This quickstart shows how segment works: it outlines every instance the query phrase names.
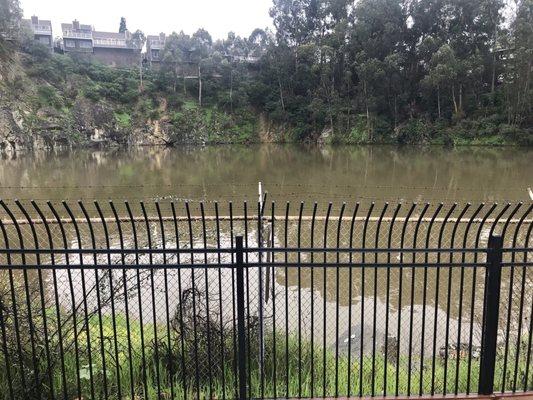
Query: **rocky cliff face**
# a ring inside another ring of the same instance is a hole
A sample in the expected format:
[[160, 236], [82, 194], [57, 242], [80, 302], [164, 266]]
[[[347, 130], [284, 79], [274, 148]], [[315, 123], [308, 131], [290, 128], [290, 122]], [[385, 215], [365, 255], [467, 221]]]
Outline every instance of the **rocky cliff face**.
[[166, 116], [158, 119], [147, 119], [143, 121], [137, 121], [128, 127], [123, 127], [118, 124], [114, 115], [114, 109], [109, 105], [94, 103], [85, 99], [81, 99], [76, 101], [70, 114], [65, 115], [53, 109], [42, 109], [34, 115], [31, 111], [22, 111], [7, 104], [0, 108], [0, 152], [18, 152], [31, 149], [50, 149], [62, 147], [101, 147], [134, 145], [141, 146], [165, 146], [181, 144], [204, 144], [208, 142], [207, 133], [207, 127], [200, 126], [195, 130], [186, 131], [176, 128], [171, 124]]
[[[85, 96], [79, 76], [73, 77], [68, 76], [58, 85], [42, 76], [38, 76], [25, 66], [28, 55], [13, 51], [0, 55], [0, 153], [17, 152], [33, 149], [49, 149], [61, 147], [88, 146], [149, 145], [165, 145], [171, 142], [171, 126], [163, 110], [161, 118], [153, 119], [136, 116], [132, 109], [132, 120], [122, 125], [115, 115], [124, 107], [105, 100], [99, 101], [90, 100]], [[68, 101], [58, 103], [53, 101], [57, 95]], [[49, 99], [46, 94], [51, 94]]]
[[23, 126], [16, 123], [16, 113], [4, 108], [0, 109], [0, 110], [0, 151], [18, 151], [28, 147], [30, 143], [31, 137], [27, 135], [23, 134]]
[[169, 125], [163, 120], [146, 120], [141, 124], [135, 124], [130, 127], [124, 127], [117, 123], [114, 113], [116, 112], [113, 106], [102, 102], [96, 103], [81, 97], [76, 99], [70, 110], [57, 110], [52, 107], [43, 107], [36, 110], [24, 101], [10, 98], [2, 93], [0, 104], [0, 152], [18, 152], [31, 149], [49, 149], [61, 147], [88, 146], [141, 145], [165, 145], [169, 143]]
[[272, 122], [263, 112], [259, 116], [259, 138], [262, 143], [280, 143], [293, 141], [291, 129], [289, 126], [276, 123]]
[[71, 115], [65, 115], [51, 108], [45, 108], [36, 112], [19, 108], [20, 103], [4, 104], [0, 109], [0, 150], [6, 152], [14, 152], [32, 149], [46, 149], [69, 146], [87, 146], [92, 145], [120, 143], [124, 141], [124, 135], [114, 128], [109, 115], [110, 110], [98, 105], [86, 105], [76, 104]]
[[[199, 108], [194, 100], [185, 100], [190, 104], [169, 106], [163, 94], [139, 93], [135, 87], [134, 100], [127, 102], [115, 99], [120, 91], [120, 81], [116, 82], [107, 77], [100, 77], [94, 72], [81, 72], [71, 73], [66, 66], [59, 73], [50, 60], [40, 63], [27, 54], [12, 52], [9, 59], [0, 59], [0, 141], [0, 153], [22, 151], [32, 149], [50, 149], [64, 147], [101, 147], [137, 145], [141, 146], [246, 142], [262, 140], [267, 141], [278, 141], [284, 136], [274, 132], [274, 127], [263, 117], [258, 125], [256, 115], [250, 112], [239, 115], [229, 115], [222, 110], [207, 107]], [[110, 96], [101, 88], [105, 83], [116, 91]], [[53, 62], [68, 62], [58, 56]], [[264, 132], [258, 137], [257, 130]]]

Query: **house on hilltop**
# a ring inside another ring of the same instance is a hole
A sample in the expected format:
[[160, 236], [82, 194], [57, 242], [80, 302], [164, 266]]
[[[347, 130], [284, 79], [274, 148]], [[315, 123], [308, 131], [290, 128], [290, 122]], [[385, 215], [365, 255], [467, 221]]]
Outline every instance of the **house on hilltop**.
[[33, 16], [29, 19], [22, 20], [31, 28], [33, 33], [35, 41], [39, 42], [51, 50], [52, 52], [53, 48], [53, 43], [52, 24], [50, 20], [40, 20], [37, 16]]
[[75, 20], [71, 23], [63, 23], [61, 24], [63, 36], [63, 50], [67, 53], [71, 52], [84, 53], [93, 53], [93, 47], [92, 36], [93, 28], [91, 25], [81, 24], [79, 21]]
[[158, 35], [148, 35], [146, 43], [147, 48], [146, 51], [146, 57], [150, 66], [159, 65], [161, 61], [162, 54], [161, 54], [164, 48], [166, 41], [166, 36], [163, 32]]
[[141, 49], [137, 48], [132, 42], [131, 32], [127, 31], [121, 33], [97, 31], [93, 31], [93, 52], [94, 58], [109, 66], [124, 67], [133, 66], [137, 64], [140, 56]]
[[107, 65], [118, 67], [127, 67], [137, 65], [141, 49], [135, 47], [131, 39], [131, 33], [128, 31], [122, 33], [112, 32], [96, 31], [93, 26], [79, 23], [79, 21], [75, 20], [71, 23], [62, 23], [63, 39], [63, 48], [66, 53], [72, 53], [89, 54], [94, 58]]

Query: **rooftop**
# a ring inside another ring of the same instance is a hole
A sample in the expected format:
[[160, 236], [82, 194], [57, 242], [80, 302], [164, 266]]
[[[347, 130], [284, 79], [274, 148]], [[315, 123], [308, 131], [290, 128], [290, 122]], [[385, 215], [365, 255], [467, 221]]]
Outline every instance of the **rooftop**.
[[38, 25], [47, 26], [51, 27], [51, 21], [49, 20], [42, 20], [37, 17], [37, 16], [33, 16], [29, 19], [24, 19], [24, 21], [26, 21], [30, 23], [32, 25]]
[[62, 23], [61, 26], [62, 30], [65, 31], [79, 30], [88, 31], [92, 31], [93, 29], [94, 28], [90, 25], [84, 24], [79, 24], [79, 27], [75, 29], [74, 28], [74, 24], [72, 23]]
[[33, 16], [29, 19], [24, 19], [23, 21], [29, 24], [31, 28], [35, 34], [47, 35], [51, 35], [52, 33], [52, 24], [50, 20], [40, 20], [37, 16]]
[[163, 42], [166, 38], [166, 37], [165, 33], [161, 33], [158, 35], [149, 35], [147, 36], [147, 40], [163, 40]]
[[93, 38], [96, 39], [121, 39], [125, 40], [127, 36], [123, 33], [110, 32], [100, 31], [93, 31]]

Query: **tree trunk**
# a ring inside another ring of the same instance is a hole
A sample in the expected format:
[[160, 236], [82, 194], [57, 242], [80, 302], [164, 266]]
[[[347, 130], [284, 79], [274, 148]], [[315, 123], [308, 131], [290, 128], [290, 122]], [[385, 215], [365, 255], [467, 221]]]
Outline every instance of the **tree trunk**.
[[508, 90], [506, 90], [505, 95], [506, 99], [507, 117], [507, 124], [509, 124], [510, 126], [511, 120], [511, 116], [512, 108], [511, 101]]
[[331, 105], [331, 103], [329, 107], [330, 115], [330, 123], [331, 133], [333, 136], [334, 130], [333, 115]]
[[494, 24], [493, 41], [492, 47], [493, 47], [492, 71], [491, 84], [491, 101], [494, 106], [495, 103], [495, 92], [496, 70], [497, 57], [495, 52], [498, 40], [498, 23], [495, 23], [492, 12], [489, 13], [491, 20]]
[[452, 96], [454, 107], [455, 114], [459, 113], [458, 112], [458, 107], [455, 95], [455, 89], [453, 84], [451, 88], [452, 92]]
[[369, 111], [368, 102], [366, 102], [366, 111], [367, 125], [367, 129], [370, 134], [370, 116]]
[[463, 112], [463, 105], [462, 107], [463, 99], [463, 85], [461, 84], [459, 84], [459, 112], [461, 116]]
[[231, 63], [230, 65], [230, 91], [229, 95], [230, 101], [230, 111], [233, 115], [233, 69]]
[[370, 123], [370, 116], [368, 103], [367, 86], [366, 81], [363, 81], [363, 89], [365, 100], [366, 115], [367, 123], [367, 132], [369, 136], [369, 140], [372, 140], [372, 135]]
[[328, 96], [327, 103], [328, 101], [328, 107], [331, 133], [332, 135], [334, 132], [333, 112], [332, 110], [332, 98], [331, 93], [333, 93], [332, 91]]
[[278, 82], [280, 94], [280, 98], [282, 107], [282, 110], [285, 111], [285, 106], [284, 102], [283, 93], [281, 82], [279, 75], [278, 73]]
[[394, 128], [395, 130], [398, 126], [398, 96], [394, 95]]
[[494, 52], [493, 53], [492, 68], [491, 87], [492, 103], [494, 104], [495, 99], [494, 98], [495, 83], [496, 77], [496, 56]]
[[143, 91], [143, 77], [142, 60], [142, 54], [141, 54], [139, 62], [139, 66], [140, 82], [140, 91]]
[[440, 85], [437, 85], [437, 94], [438, 112], [438, 117], [440, 120], [441, 116], [441, 109], [440, 92]]
[[[515, 122], [516, 125], [521, 125], [523, 120], [528, 114], [531, 107], [529, 100], [528, 92], [529, 90], [532, 64], [531, 60], [529, 60], [527, 66], [524, 71], [525, 71], [525, 78], [523, 78], [523, 85], [519, 86], [518, 94], [517, 107]], [[518, 82], [522, 81], [519, 78]]]
[[199, 86], [198, 101], [200, 108], [202, 105], [202, 85], [201, 68], [199, 63], [198, 66], [198, 74]]

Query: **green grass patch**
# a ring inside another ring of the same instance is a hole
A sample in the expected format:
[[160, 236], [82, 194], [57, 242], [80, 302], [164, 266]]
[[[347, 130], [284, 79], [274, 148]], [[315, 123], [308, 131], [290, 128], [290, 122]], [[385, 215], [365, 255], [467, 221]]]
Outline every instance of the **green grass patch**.
[[188, 100], [183, 101], [182, 108], [182, 110], [188, 111], [189, 110], [193, 110], [198, 108], [198, 105], [196, 101], [188, 99]]
[[38, 87], [37, 92], [38, 102], [40, 107], [52, 107], [60, 111], [64, 105], [64, 100], [62, 97], [54, 87], [47, 85], [42, 85]]
[[126, 112], [115, 112], [114, 115], [116, 121], [120, 128], [130, 128], [132, 124], [132, 118], [130, 114]]
[[[155, 325], [146, 320], [141, 327], [140, 321], [120, 315], [114, 317], [93, 315], [86, 330], [81, 331], [75, 343], [67, 321], [64, 326], [63, 343], [71, 343], [63, 352], [63, 359], [57, 354], [52, 373], [54, 391], [56, 395], [66, 390], [69, 398], [78, 396], [78, 375], [82, 398], [102, 398], [106, 394], [109, 399], [132, 399], [132, 393], [135, 399], [164, 397], [194, 398], [199, 391], [200, 398], [233, 398], [236, 388], [236, 355], [234, 346], [235, 334], [232, 327], [223, 330], [217, 325], [207, 325], [199, 320], [196, 325], [196, 341], [191, 334], [192, 330], [185, 330], [182, 336], [174, 321]], [[350, 360], [346, 352], [336, 357], [335, 348], [312, 345], [307, 338], [299, 342], [296, 334], [266, 333], [263, 377], [259, 367], [257, 331], [252, 326], [247, 342], [248, 350], [246, 361], [248, 365], [250, 396], [255, 397], [297, 397], [351, 395], [413, 394], [443, 393], [466, 392], [468, 380], [473, 393], [478, 389], [479, 361], [473, 359], [469, 369], [468, 360], [450, 360], [445, 369], [444, 360], [427, 358], [422, 361], [414, 355], [409, 372], [408, 356], [401, 356], [397, 363], [389, 359], [387, 363], [378, 349], [375, 359], [366, 354], [361, 360], [359, 353], [353, 353]], [[11, 381], [18, 393], [22, 393], [18, 363], [11, 359]], [[49, 390], [50, 383], [46, 370], [46, 359], [39, 359], [44, 389]], [[515, 371], [511, 356], [504, 387], [511, 388]], [[517, 375], [520, 388], [524, 383], [525, 360], [521, 357], [518, 364]], [[0, 391], [8, 393], [7, 371], [3, 367], [0, 371]], [[24, 371], [26, 380], [31, 382], [33, 375], [30, 360], [26, 360], [28, 366]], [[503, 358], [498, 356], [496, 371], [503, 371]], [[57, 335], [50, 340], [51, 348], [57, 348]], [[501, 372], [496, 378], [496, 387], [502, 386]], [[49, 324], [54, 324], [53, 313], [49, 312]], [[6, 362], [1, 355], [0, 363]], [[530, 381], [526, 387], [532, 388]]]

